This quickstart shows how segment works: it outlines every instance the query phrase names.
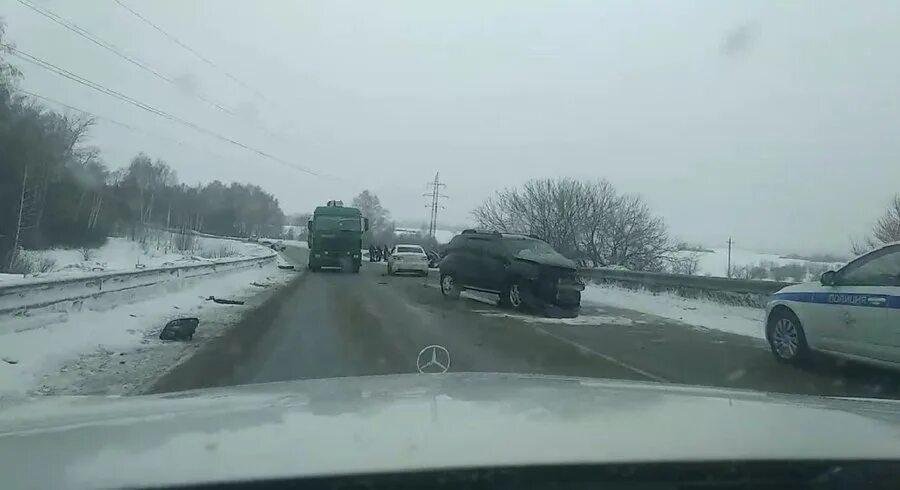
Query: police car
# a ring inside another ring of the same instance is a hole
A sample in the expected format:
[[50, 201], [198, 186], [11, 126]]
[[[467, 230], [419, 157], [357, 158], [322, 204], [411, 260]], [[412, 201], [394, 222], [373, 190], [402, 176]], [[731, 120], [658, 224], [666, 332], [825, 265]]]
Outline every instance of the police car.
[[807, 359], [812, 350], [885, 367], [900, 368], [900, 243], [892, 243], [857, 258], [839, 270], [824, 272], [819, 283], [805, 283], [786, 287], [775, 293], [766, 308], [766, 337], [775, 356], [779, 361], [798, 364]]

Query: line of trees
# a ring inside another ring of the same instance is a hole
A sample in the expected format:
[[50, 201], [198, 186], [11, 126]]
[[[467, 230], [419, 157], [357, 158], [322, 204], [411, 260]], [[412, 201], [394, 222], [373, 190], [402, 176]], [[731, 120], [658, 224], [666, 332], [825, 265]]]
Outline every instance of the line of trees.
[[479, 227], [505, 232], [533, 234], [551, 244], [556, 250], [586, 266], [623, 266], [631, 270], [662, 271], [680, 267], [681, 258], [676, 254], [678, 246], [670, 240], [664, 220], [654, 214], [640, 196], [620, 193], [607, 180], [589, 181], [562, 178], [531, 180], [519, 188], [511, 188], [497, 192], [472, 211]]
[[[192, 230], [214, 234], [245, 236], [259, 232], [264, 226], [281, 227], [285, 218], [277, 200], [258, 186], [215, 181], [209, 184], [189, 186], [178, 182], [175, 171], [165, 162], [140, 153], [124, 168], [111, 172], [97, 147], [79, 145], [95, 122], [91, 118], [60, 113], [47, 109], [30, 98], [15, 94], [20, 73], [6, 62], [0, 50], [0, 271], [19, 272], [20, 250], [54, 247], [89, 247], [101, 245], [109, 235], [128, 235], [137, 240], [144, 240], [146, 228]], [[0, 23], [0, 43], [3, 32]]]

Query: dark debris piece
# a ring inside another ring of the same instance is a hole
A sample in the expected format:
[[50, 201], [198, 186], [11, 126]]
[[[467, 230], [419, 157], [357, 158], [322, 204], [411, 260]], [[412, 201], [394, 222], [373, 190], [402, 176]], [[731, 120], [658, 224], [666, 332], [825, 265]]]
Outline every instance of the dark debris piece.
[[242, 305], [245, 303], [242, 301], [225, 299], [221, 298], [217, 298], [213, 296], [209, 296], [207, 299], [219, 304]]
[[199, 323], [199, 318], [189, 317], [187, 318], [181, 318], [170, 321], [167, 323], [160, 333], [159, 338], [162, 340], [191, 340]]

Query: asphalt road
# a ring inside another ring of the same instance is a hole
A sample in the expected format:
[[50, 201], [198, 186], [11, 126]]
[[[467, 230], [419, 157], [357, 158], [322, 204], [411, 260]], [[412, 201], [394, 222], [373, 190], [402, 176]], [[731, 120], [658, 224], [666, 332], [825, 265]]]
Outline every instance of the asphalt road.
[[289, 247], [284, 256], [302, 269], [296, 280], [276, 294], [269, 302], [247, 315], [237, 327], [200, 349], [194, 356], [158, 381], [151, 392], [165, 392], [207, 387], [301, 379], [417, 372], [416, 358], [423, 346], [440, 344], [451, 352], [451, 371], [510, 372], [636, 380], [749, 389], [787, 393], [900, 398], [896, 373], [820, 358], [804, 370], [776, 363], [763, 340], [712, 331], [700, 331], [687, 325], [634, 311], [585, 305], [582, 312], [583, 324], [512, 314], [494, 305], [495, 299], [487, 295], [467, 295], [455, 301], [443, 298], [434, 272], [430, 277], [387, 276], [384, 263], [365, 263], [359, 275], [335, 271], [305, 272], [306, 250]]

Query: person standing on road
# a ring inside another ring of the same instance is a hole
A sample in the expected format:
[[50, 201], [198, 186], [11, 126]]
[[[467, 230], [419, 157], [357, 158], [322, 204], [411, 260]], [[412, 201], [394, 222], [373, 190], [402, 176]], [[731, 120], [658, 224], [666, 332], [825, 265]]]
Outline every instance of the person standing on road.
[[390, 254], [389, 250], [387, 245], [384, 245], [383, 254], [385, 262], [388, 258]]
[[374, 245], [370, 244], [369, 249], [369, 260], [370, 262], [374, 262], [375, 260], [375, 249]]

